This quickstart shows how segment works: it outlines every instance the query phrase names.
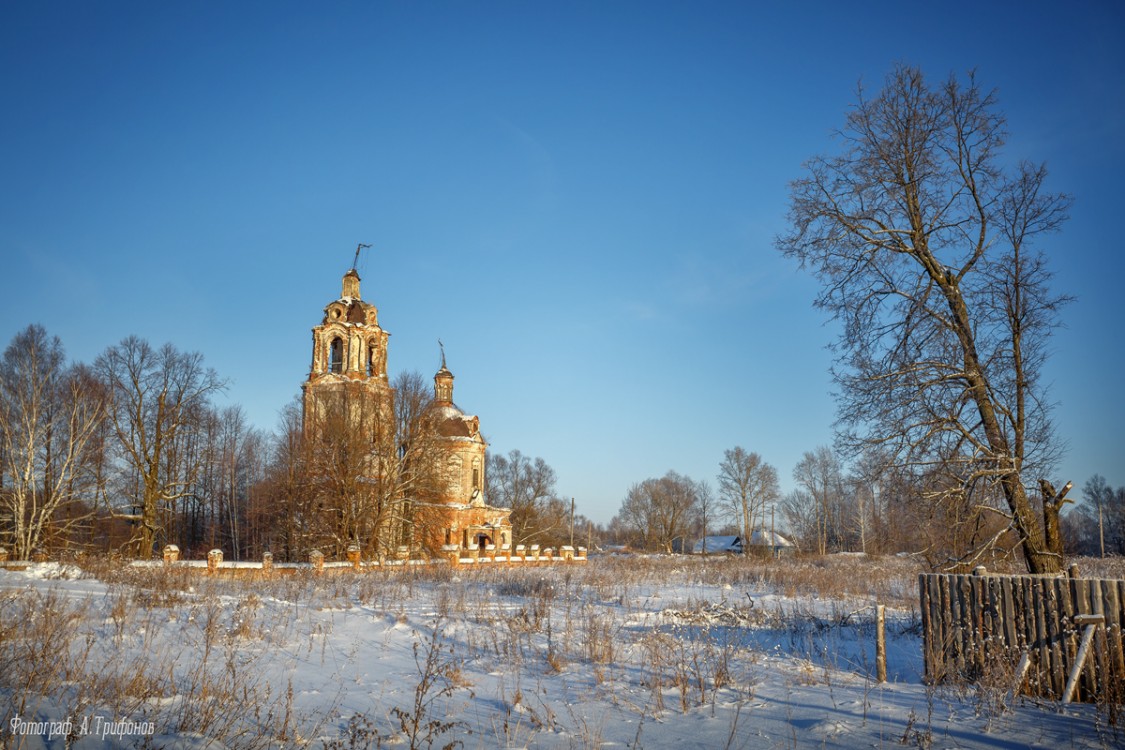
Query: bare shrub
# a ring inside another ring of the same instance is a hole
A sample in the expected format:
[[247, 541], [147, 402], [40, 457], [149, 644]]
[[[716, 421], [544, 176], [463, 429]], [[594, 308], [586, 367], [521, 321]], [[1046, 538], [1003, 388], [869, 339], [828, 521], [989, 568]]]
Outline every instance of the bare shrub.
[[[408, 708], [394, 707], [392, 713], [398, 722], [400, 731], [412, 750], [423, 747], [432, 747], [434, 742], [455, 729], [468, 731], [469, 727], [462, 721], [442, 719], [437, 706], [438, 701], [451, 697], [458, 688], [465, 685], [459, 664], [453, 657], [452, 649], [444, 644], [440, 623], [435, 623], [427, 640], [416, 640], [412, 648], [420, 679], [414, 691], [414, 703]], [[454, 740], [442, 746], [445, 750], [465, 746], [461, 740]]]

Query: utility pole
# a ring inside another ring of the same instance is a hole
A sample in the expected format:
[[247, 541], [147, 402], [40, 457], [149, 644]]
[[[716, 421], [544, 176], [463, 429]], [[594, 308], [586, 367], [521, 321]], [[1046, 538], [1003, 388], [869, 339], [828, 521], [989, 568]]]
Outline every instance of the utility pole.
[[570, 545], [573, 549], [574, 543], [574, 527], [575, 505], [575, 501], [573, 496], [571, 500], [570, 517]]
[[771, 517], [770, 538], [769, 543], [771, 551], [771, 557], [779, 557], [779, 548], [776, 541], [775, 524], [775, 506], [771, 504]]

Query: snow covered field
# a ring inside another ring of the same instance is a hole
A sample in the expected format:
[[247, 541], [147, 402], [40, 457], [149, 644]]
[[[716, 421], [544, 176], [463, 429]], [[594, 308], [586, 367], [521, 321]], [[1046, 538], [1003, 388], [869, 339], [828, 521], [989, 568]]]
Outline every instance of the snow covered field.
[[[288, 577], [267, 581], [214, 579], [182, 571], [63, 567], [49, 564], [0, 573], [0, 746], [16, 748], [111, 747], [194, 748], [308, 747], [317, 748], [437, 747], [492, 748], [692, 747], [705, 748], [1104, 748], [1125, 746], [1125, 733], [1104, 707], [1033, 702], [1010, 695], [1005, 685], [934, 689], [923, 685], [915, 568], [908, 560], [849, 558], [768, 563], [725, 558], [594, 558], [586, 565], [491, 570], [433, 569]], [[874, 606], [887, 604], [888, 678], [882, 686], [874, 681]]]

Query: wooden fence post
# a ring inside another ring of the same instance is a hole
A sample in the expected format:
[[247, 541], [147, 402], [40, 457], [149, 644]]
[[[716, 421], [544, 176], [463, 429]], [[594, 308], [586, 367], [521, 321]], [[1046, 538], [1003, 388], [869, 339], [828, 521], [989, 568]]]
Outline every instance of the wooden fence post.
[[886, 673], [887, 669], [886, 658], [885, 621], [885, 605], [879, 604], [876, 608], [876, 654], [877, 682], [881, 684], [886, 682]]

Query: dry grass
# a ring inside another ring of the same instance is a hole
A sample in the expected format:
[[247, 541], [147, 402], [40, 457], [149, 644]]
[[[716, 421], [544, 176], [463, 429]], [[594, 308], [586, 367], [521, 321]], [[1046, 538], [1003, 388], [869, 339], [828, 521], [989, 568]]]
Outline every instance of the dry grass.
[[[841, 643], [871, 637], [870, 603], [878, 602], [907, 613], [917, 608], [917, 577], [925, 566], [912, 558], [842, 556], [774, 561], [753, 558], [636, 556], [595, 558], [585, 565], [456, 568], [440, 565], [314, 575], [304, 572], [262, 580], [208, 576], [180, 568], [134, 568], [109, 561], [88, 561], [84, 572], [109, 584], [102, 600], [70, 599], [54, 590], [33, 588], [0, 592], [0, 696], [11, 699], [0, 710], [0, 720], [30, 712], [44, 695], [72, 715], [94, 712], [159, 720], [169, 731], [196, 732], [241, 748], [295, 744], [327, 732], [338, 737], [323, 746], [342, 748], [445, 744], [452, 732], [470, 729], [441, 713], [453, 692], [478, 689], [466, 675], [488, 674], [498, 662], [507, 670], [500, 688], [509, 716], [472, 729], [479, 745], [525, 743], [528, 736], [559, 721], [541, 697], [543, 682], [566, 679], [618, 702], [622, 687], [635, 687], [649, 698], [635, 710], [647, 717], [752, 700], [763, 638], [772, 638], [807, 666], [797, 674], [809, 683], [828, 683], [830, 667], [865, 673], [867, 664], [849, 664], [835, 651]], [[293, 685], [270, 685], [263, 680], [258, 665], [303, 637], [302, 657], [323, 660], [332, 635], [331, 618], [305, 622], [311, 613], [359, 608], [415, 631], [418, 680], [411, 705], [391, 708], [382, 716], [329, 717], [334, 706], [307, 716], [294, 709]], [[983, 712], [1004, 712], [1009, 699], [1000, 690], [1007, 675], [997, 673], [974, 697]], [[1122, 575], [1122, 560], [1078, 560], [1083, 575]], [[601, 728], [582, 720], [588, 747], [597, 743]], [[781, 604], [754, 603], [769, 593], [785, 597]]]

